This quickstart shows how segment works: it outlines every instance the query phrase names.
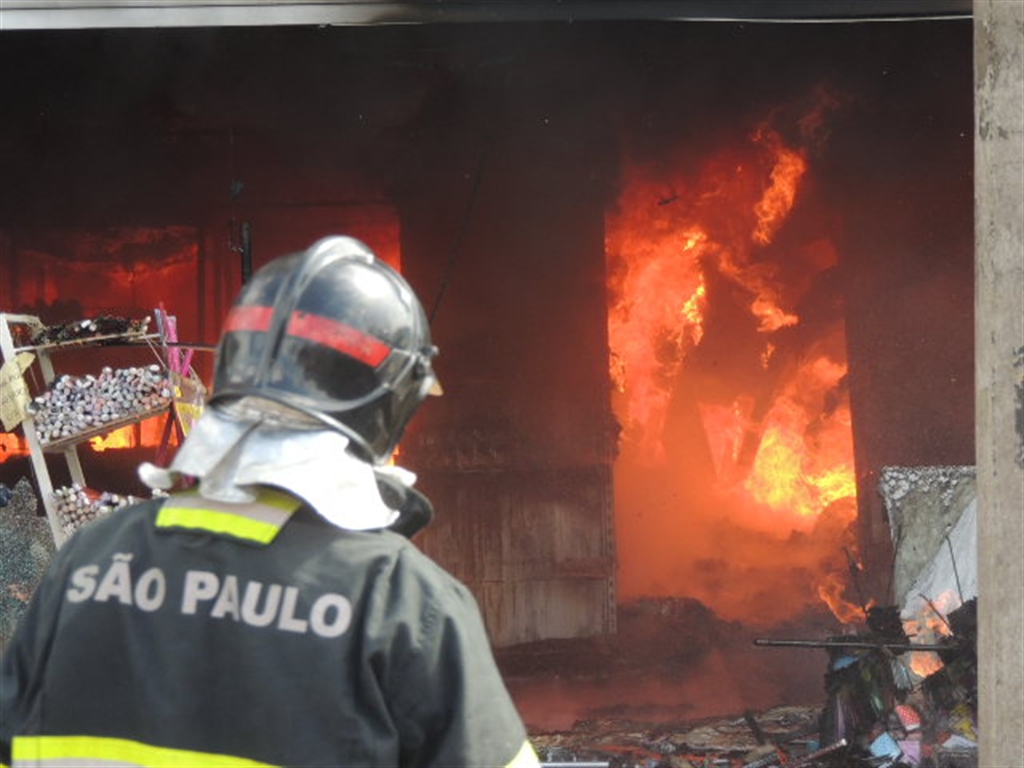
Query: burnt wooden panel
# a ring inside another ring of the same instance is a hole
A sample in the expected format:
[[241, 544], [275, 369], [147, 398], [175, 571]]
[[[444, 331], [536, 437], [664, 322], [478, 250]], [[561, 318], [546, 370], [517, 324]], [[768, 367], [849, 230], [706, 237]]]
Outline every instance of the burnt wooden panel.
[[608, 141], [609, 120], [578, 94], [571, 56], [565, 55], [564, 66], [540, 70], [526, 64], [497, 91], [472, 77], [432, 102], [416, 142], [407, 146], [407, 167], [395, 190], [401, 223], [403, 269], [430, 313], [434, 340], [442, 351], [435, 364], [446, 394], [426, 403], [405, 437], [399, 462], [413, 469], [436, 506], [436, 521], [421, 537], [422, 548], [474, 590], [495, 644], [504, 645], [530, 640], [595, 635], [614, 631], [614, 535], [612, 519], [612, 469], [618, 432], [612, 413], [608, 369], [606, 272], [604, 253], [604, 215], [615, 156]]
[[493, 643], [499, 646], [547, 638], [592, 636], [614, 631], [614, 544], [611, 525], [612, 475], [607, 465], [559, 470], [455, 473], [431, 476], [423, 485], [436, 504], [436, 521], [416, 540], [423, 550], [469, 586], [479, 601]]

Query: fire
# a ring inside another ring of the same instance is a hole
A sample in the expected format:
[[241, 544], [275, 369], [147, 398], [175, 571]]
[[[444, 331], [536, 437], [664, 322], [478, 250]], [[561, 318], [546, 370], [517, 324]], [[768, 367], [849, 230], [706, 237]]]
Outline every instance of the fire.
[[714, 462], [717, 477], [721, 483], [723, 478], [728, 476], [738, 462], [749, 424], [748, 415], [753, 404], [751, 398], [739, 398], [728, 406], [702, 403], [700, 407], [702, 424], [704, 424]]
[[928, 612], [922, 615], [909, 618], [904, 620], [904, 629], [908, 636], [922, 643], [932, 643], [941, 638], [951, 636], [951, 630], [944, 616], [956, 609], [960, 604], [959, 598], [952, 590], [947, 590], [931, 601]]
[[140, 423], [126, 426], [102, 435], [91, 438], [88, 442], [93, 451], [102, 452], [109, 450], [142, 447], [159, 447], [162, 443], [166, 426], [166, 418], [152, 418]]
[[909, 662], [909, 666], [912, 672], [920, 678], [926, 678], [942, 669], [944, 665], [939, 656], [933, 652], [916, 652], [910, 655]]
[[[88, 444], [93, 451], [102, 452], [109, 450], [142, 447], [159, 447], [162, 443], [165, 424], [165, 419], [156, 418], [145, 421], [138, 425], [129, 425], [89, 439]], [[22, 436], [11, 433], [1, 433], [0, 438], [0, 461], [29, 456], [30, 453], [27, 442]]]
[[[165, 418], [154, 418], [141, 423], [129, 425], [89, 439], [88, 444], [93, 451], [102, 452], [109, 450], [142, 447], [157, 447], [162, 444], [165, 427]], [[0, 462], [15, 458], [28, 457], [30, 453], [27, 442], [23, 436], [11, 433], [0, 433]]]
[[[923, 644], [934, 644], [951, 635], [952, 631], [944, 617], [961, 605], [960, 597], [951, 590], [947, 590], [930, 602], [926, 613], [903, 619], [904, 630], [913, 642]], [[921, 678], [927, 677], [943, 667], [943, 663], [937, 654], [932, 652], [913, 653], [910, 662], [910, 669]]]
[[129, 426], [111, 432], [105, 435], [93, 437], [89, 441], [90, 446], [94, 451], [101, 452], [113, 449], [122, 449], [134, 447], [135, 443], [135, 436], [133, 427]]
[[801, 517], [815, 517], [832, 503], [855, 496], [856, 486], [852, 460], [853, 452], [851, 423], [848, 405], [842, 405], [826, 416], [822, 413], [826, 396], [838, 387], [846, 373], [846, 365], [823, 356], [812, 361], [797, 371], [766, 417], [766, 426], [751, 472], [743, 483], [743, 488], [757, 501], [776, 511], [789, 510]]
[[703, 333], [702, 324], [702, 310], [707, 291], [705, 286], [702, 281], [683, 305], [681, 312], [690, 331], [694, 344], [699, 344]]
[[[163, 422], [158, 420], [156, 423], [143, 425], [141, 438], [137, 433], [136, 427], [132, 424], [102, 435], [89, 438], [88, 443], [93, 451], [102, 452], [113, 449], [122, 449], [143, 446], [155, 447], [159, 445], [162, 438]], [[30, 454], [26, 441], [21, 436], [5, 433], [0, 436], [0, 455], [4, 459], [27, 456]]]
[[787, 313], [777, 305], [777, 297], [761, 295], [754, 299], [751, 305], [751, 312], [760, 319], [759, 331], [771, 332], [799, 323], [799, 318], [795, 314]]
[[[635, 164], [627, 168], [617, 207], [606, 217], [606, 251], [608, 255], [610, 372], [616, 393], [614, 407], [624, 430], [617, 467], [617, 529], [620, 551], [620, 594], [625, 598], [653, 593], [695, 595], [725, 614], [742, 602], [724, 594], [722, 560], [741, 573], [777, 572], [781, 583], [790, 568], [812, 573], [815, 584], [796, 599], [825, 601], [841, 621], [863, 620], [863, 609], [843, 599], [847, 578], [828, 569], [827, 560], [843, 557], [838, 537], [854, 523], [856, 492], [843, 315], [815, 318], [816, 328], [803, 328], [799, 300], [815, 288], [818, 274], [835, 266], [834, 248], [819, 238], [804, 244], [788, 233], [785, 249], [774, 243], [789, 223], [810, 170], [808, 149], [825, 135], [821, 125], [827, 110], [819, 104], [787, 130], [766, 122], [749, 134], [748, 146], [724, 150], [700, 164], [680, 163], [689, 173]], [[753, 531], [772, 534], [757, 552]], [[783, 135], [805, 139], [809, 147], [794, 146]], [[723, 529], [736, 531], [736, 541], [723, 540]], [[683, 551], [695, 564], [679, 562]]]
[[[608, 244], [609, 249], [624, 256], [631, 268], [617, 272], [611, 288], [621, 299], [610, 308], [609, 343], [612, 354], [611, 377], [618, 392], [629, 392], [627, 421], [656, 435], [661, 428], [670, 393], [662, 383], [678, 371], [690, 349], [699, 344], [703, 334], [703, 311], [706, 300], [706, 287], [699, 263], [708, 236], [697, 227], [679, 232], [671, 230], [670, 221], [654, 213], [647, 222], [640, 224], [641, 237], [634, 236], [632, 227], [616, 230]], [[662, 294], [666, 285], [675, 289], [664, 301], [649, 301], [645, 297]], [[645, 230], [652, 233], [650, 239], [641, 235]]]
[[17, 458], [30, 455], [26, 440], [18, 435], [10, 433], [0, 433], [0, 462], [4, 461], [10, 458]]
[[842, 597], [846, 585], [844, 580], [834, 573], [828, 573], [818, 585], [818, 594], [822, 601], [826, 603], [836, 618], [845, 626], [861, 623], [865, 620], [865, 608], [855, 605]]
[[778, 134], [761, 128], [755, 133], [754, 141], [768, 146], [775, 156], [776, 160], [770, 175], [771, 181], [754, 207], [757, 223], [752, 235], [753, 241], [765, 246], [771, 242], [776, 231], [784, 222], [792, 209], [800, 181], [806, 171], [807, 165], [802, 153], [783, 145]]
[[[798, 324], [799, 316], [780, 305], [780, 291], [771, 266], [753, 260], [749, 244], [712, 235], [712, 228], [701, 223], [702, 214], [715, 221], [722, 213], [704, 214], [703, 207], [719, 201], [740, 206], [740, 217], [752, 220], [751, 241], [767, 246], [791, 209], [806, 164], [799, 153], [785, 147], [776, 133], [763, 129], [755, 135], [755, 144], [774, 153], [767, 187], [755, 202], [741, 203], [750, 185], [744, 166], [737, 166], [730, 175], [721, 172], [722, 163], [710, 163], [698, 191], [693, 205], [676, 205], [682, 197], [663, 198], [641, 170], [635, 169], [606, 228], [606, 251], [609, 255], [611, 304], [608, 323], [612, 381], [619, 392], [630, 392], [626, 404], [626, 428], [642, 431], [653, 456], [661, 455], [657, 443], [672, 380], [684, 364], [689, 353], [700, 344], [704, 334], [704, 313], [709, 299], [704, 268], [709, 265], [749, 294], [749, 312], [757, 321], [759, 331], [768, 334]], [[768, 343], [764, 360], [770, 359], [775, 347]]]
[[811, 500], [808, 493], [808, 484], [804, 482], [802, 469], [803, 459], [802, 442], [798, 433], [789, 432], [777, 425], [767, 430], [758, 453], [753, 472], [742, 485], [754, 499], [774, 509], [787, 508], [794, 504], [800, 515], [814, 514], [815, 510], [809, 510]]

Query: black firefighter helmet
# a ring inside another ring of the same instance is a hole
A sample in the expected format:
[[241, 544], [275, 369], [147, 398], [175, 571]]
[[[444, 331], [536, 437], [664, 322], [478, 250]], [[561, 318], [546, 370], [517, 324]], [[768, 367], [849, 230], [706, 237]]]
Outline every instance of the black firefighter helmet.
[[405, 279], [388, 265], [378, 260], [367, 246], [351, 237], [335, 236], [320, 240], [305, 251], [275, 259], [258, 270], [244, 286], [228, 316], [217, 351], [211, 404], [244, 396], [259, 396], [302, 411], [348, 436], [356, 453], [376, 464], [387, 462], [416, 409], [427, 395], [441, 393], [430, 361], [437, 353], [422, 306]]

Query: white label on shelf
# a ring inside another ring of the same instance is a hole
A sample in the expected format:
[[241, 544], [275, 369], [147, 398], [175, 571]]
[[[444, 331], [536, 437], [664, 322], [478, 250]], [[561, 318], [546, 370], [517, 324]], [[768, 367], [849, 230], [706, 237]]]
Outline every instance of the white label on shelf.
[[31, 397], [24, 379], [23, 374], [35, 360], [35, 354], [28, 352], [23, 352], [16, 355], [14, 359], [6, 361], [0, 367], [0, 420], [3, 424], [5, 431], [12, 431], [24, 420]]

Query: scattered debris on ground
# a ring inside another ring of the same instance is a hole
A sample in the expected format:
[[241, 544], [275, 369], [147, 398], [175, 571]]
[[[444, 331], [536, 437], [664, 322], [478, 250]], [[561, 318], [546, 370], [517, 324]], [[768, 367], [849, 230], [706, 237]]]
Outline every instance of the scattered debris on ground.
[[[543, 761], [550, 765], [589, 765], [593, 768], [852, 768], [975, 768], [977, 764], [977, 718], [976, 601], [969, 601], [946, 617], [949, 633], [933, 644], [914, 643], [905, 633], [897, 608], [871, 608], [864, 633], [830, 637], [821, 641], [781, 641], [781, 646], [797, 642], [811, 655], [815, 648], [827, 651], [823, 664], [824, 683], [819, 704], [808, 706], [776, 706], [760, 712], [749, 709], [736, 715], [687, 723], [682, 721], [654, 723], [614, 718], [579, 720], [568, 730], [550, 731], [538, 730], [530, 735]], [[927, 654], [924, 664], [916, 657]], [[808, 665], [818, 657], [810, 655]]]
[[12, 488], [4, 485], [0, 497], [4, 502], [0, 507], [0, 649], [5, 647], [12, 634], [55, 551], [53, 536], [46, 518], [38, 515], [38, 501], [30, 481], [22, 477]]

